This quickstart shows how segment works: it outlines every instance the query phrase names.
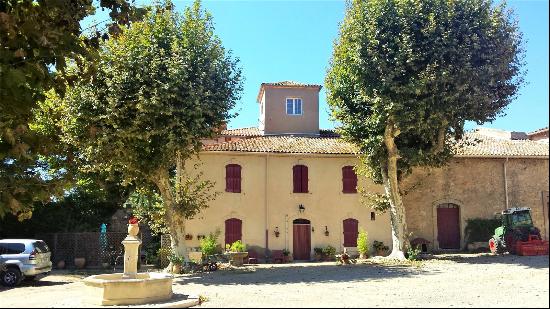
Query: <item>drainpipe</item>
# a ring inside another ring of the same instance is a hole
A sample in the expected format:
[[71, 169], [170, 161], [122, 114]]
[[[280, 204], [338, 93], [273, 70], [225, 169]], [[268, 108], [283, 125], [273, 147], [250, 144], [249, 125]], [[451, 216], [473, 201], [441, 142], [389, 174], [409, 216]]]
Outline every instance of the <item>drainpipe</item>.
[[268, 181], [269, 175], [268, 175], [269, 153], [266, 154], [265, 165], [265, 184], [264, 182], [265, 188], [264, 200], [265, 216], [264, 220], [265, 228], [265, 258], [267, 259], [268, 255], [269, 245], [268, 237], [269, 239], [268, 216], [268, 190], [269, 192]]
[[509, 207], [508, 189], [507, 172], [507, 164], [509, 159], [507, 156], [505, 161], [503, 165], [504, 173], [504, 181], [505, 199], [505, 209], [506, 211]]

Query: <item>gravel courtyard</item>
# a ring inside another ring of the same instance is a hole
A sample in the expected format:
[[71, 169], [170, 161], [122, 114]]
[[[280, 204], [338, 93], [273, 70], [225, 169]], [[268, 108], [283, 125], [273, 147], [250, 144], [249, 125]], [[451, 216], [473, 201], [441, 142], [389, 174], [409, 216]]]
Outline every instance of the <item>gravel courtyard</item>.
[[[302, 263], [278, 265], [261, 265], [241, 271], [220, 271], [212, 273], [178, 276], [175, 280], [173, 292], [205, 296], [207, 300], [201, 307], [549, 307], [549, 256], [526, 257], [462, 254], [458, 255], [442, 255], [414, 266], [369, 262], [365, 264], [338, 266], [333, 263]], [[30, 282], [13, 289], [0, 288], [0, 307], [59, 307], [86, 306], [82, 299], [85, 290], [81, 280], [82, 276], [54, 274], [34, 283]]]

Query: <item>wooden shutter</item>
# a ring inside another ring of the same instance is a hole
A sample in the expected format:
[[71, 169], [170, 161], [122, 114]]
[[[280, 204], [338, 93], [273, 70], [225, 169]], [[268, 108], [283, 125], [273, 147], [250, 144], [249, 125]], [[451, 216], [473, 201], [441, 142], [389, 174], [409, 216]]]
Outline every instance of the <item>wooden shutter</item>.
[[242, 240], [242, 221], [236, 218], [232, 218], [225, 221], [225, 244], [229, 244], [230, 245], [234, 243], [234, 242], [238, 240]]
[[299, 165], [297, 165], [293, 167], [293, 192], [296, 193], [300, 193], [301, 191], [301, 184], [302, 186], [301, 179], [301, 169]]
[[342, 177], [343, 189], [343, 193], [357, 193], [357, 176], [352, 166], [346, 166], [342, 168]]
[[295, 165], [293, 168], [293, 192], [296, 193], [307, 193], [308, 191], [308, 170], [307, 166], [301, 165]]
[[350, 218], [343, 221], [344, 239], [344, 247], [356, 247], [357, 245], [358, 229], [358, 221], [355, 219]]
[[241, 166], [237, 164], [230, 164], [226, 165], [226, 192], [230, 192], [239, 193], [241, 192]]
[[302, 193], [306, 193], [309, 192], [308, 189], [308, 167], [302, 165], [301, 168], [301, 185]]

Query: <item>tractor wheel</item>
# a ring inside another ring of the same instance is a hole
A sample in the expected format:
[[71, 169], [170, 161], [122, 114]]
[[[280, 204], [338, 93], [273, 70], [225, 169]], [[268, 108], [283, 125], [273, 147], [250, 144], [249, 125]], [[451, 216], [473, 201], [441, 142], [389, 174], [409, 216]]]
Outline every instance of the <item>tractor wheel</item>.
[[499, 239], [491, 238], [489, 241], [489, 246], [491, 253], [496, 254], [503, 254], [505, 251], [505, 249], [502, 243]]

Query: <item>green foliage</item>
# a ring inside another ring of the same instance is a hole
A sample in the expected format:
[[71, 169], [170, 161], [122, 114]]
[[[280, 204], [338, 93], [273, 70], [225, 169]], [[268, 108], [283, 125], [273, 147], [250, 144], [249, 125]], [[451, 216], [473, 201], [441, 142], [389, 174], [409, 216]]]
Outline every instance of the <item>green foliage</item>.
[[388, 124], [395, 129], [395, 143], [398, 150], [398, 175], [401, 179], [415, 166], [441, 166], [451, 157], [453, 143], [450, 136], [461, 138], [465, 121], [474, 121], [479, 124], [494, 120], [515, 97], [522, 82], [523, 51], [521, 34], [511, 12], [503, 5], [493, 5], [491, 0], [469, 1], [465, 0], [451, 1], [428, 0], [424, 1], [373, 0], [369, 1], [352, 0], [349, 5], [336, 42], [329, 70], [326, 78], [327, 98], [334, 119], [343, 124], [339, 130], [345, 139], [359, 146], [362, 153], [359, 173], [367, 175], [378, 182], [382, 182], [381, 167], [388, 161], [388, 151], [384, 144], [384, 134]]
[[491, 219], [475, 218], [466, 220], [465, 234], [466, 243], [477, 242], [486, 242], [494, 235], [495, 229], [502, 225], [502, 219]]
[[389, 249], [389, 247], [385, 245], [384, 245], [383, 241], [377, 241], [375, 240], [372, 245], [375, 251], [388, 251]]
[[152, 233], [157, 234], [164, 234], [169, 233], [164, 220], [165, 212], [164, 206], [161, 198], [154, 190], [146, 188], [136, 188], [130, 195], [124, 206], [127, 208], [131, 209], [132, 214], [142, 222], [146, 224], [150, 227]]
[[0, 238], [7, 238], [20, 237], [34, 238], [38, 234], [44, 233], [67, 232], [98, 232], [99, 228], [102, 223], [108, 223], [111, 217], [121, 206], [127, 196], [127, 191], [113, 183], [105, 183], [100, 186], [97, 182], [87, 181], [80, 181], [78, 186], [71, 190], [61, 199], [57, 199], [47, 203], [36, 202], [33, 207], [33, 217], [20, 223], [15, 216], [11, 214], [6, 215], [0, 222]]
[[221, 252], [220, 248], [218, 244], [218, 239], [221, 232], [217, 230], [213, 233], [211, 233], [203, 239], [200, 240], [200, 244], [201, 252], [206, 256], [215, 254]]
[[360, 189], [359, 191], [362, 204], [373, 209], [378, 212], [384, 212], [390, 209], [391, 205], [389, 199], [386, 194], [373, 193], [363, 189]]
[[184, 264], [185, 260], [185, 258], [184, 257], [171, 253], [173, 254], [168, 255], [168, 259], [170, 262], [171, 263], [176, 265], [180, 265]]
[[315, 247], [314, 249], [314, 253], [320, 255], [324, 254], [323, 253], [323, 248], [319, 247]]
[[418, 248], [414, 248], [410, 247], [407, 250], [407, 259], [411, 261], [417, 261], [419, 260], [419, 256], [421, 252], [422, 251]]
[[336, 252], [336, 248], [335, 248], [332, 246], [329, 245], [324, 248], [323, 249], [323, 253], [326, 258], [330, 260], [334, 260], [335, 258]]
[[283, 256], [287, 256], [287, 257], [289, 256], [291, 252], [287, 249], [283, 249], [282, 252]]
[[243, 241], [240, 240], [238, 240], [231, 244], [229, 251], [234, 252], [245, 252], [246, 250], [246, 245], [241, 242]]
[[364, 255], [368, 254], [369, 249], [368, 242], [368, 235], [366, 231], [362, 229], [360, 229], [359, 234], [357, 240], [357, 248], [359, 252], [359, 253]]
[[[37, 104], [45, 98], [45, 92], [53, 88], [59, 95], [63, 95], [66, 85], [78, 80], [87, 80], [93, 71], [93, 64], [97, 61], [99, 42], [117, 34], [119, 28], [139, 18], [143, 13], [143, 9], [134, 8], [129, 1], [121, 0], [104, 0], [97, 2], [82, 0], [35, 1], [30, 0], [3, 0], [0, 5], [0, 44], [2, 50], [0, 57], [0, 218], [9, 213], [18, 215], [20, 219], [27, 219], [31, 216], [34, 203], [38, 201], [48, 201], [52, 195], [62, 196], [67, 180], [57, 173], [47, 174], [48, 165], [46, 156], [52, 156], [57, 148], [58, 139], [54, 136], [44, 135], [32, 129], [29, 124], [33, 121], [33, 109], [37, 108]], [[96, 7], [109, 10], [110, 20], [100, 26], [82, 30], [79, 23], [85, 18], [95, 13]], [[88, 69], [72, 75], [67, 69], [69, 63], [83, 68], [86, 62]]]

